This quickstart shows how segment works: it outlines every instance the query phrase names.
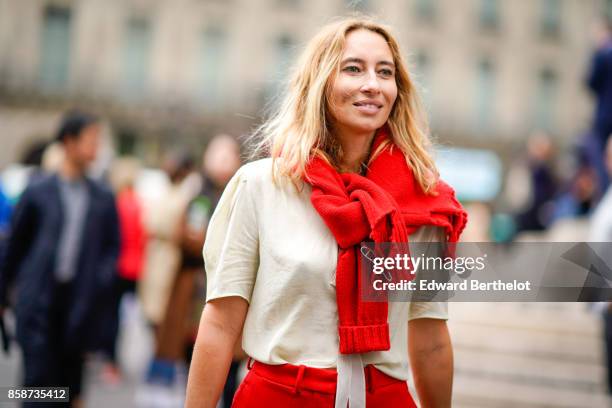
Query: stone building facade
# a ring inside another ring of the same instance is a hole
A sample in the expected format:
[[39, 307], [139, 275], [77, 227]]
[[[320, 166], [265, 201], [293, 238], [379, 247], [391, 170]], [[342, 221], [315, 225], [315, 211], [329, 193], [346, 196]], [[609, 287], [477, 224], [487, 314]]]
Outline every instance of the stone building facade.
[[586, 129], [590, 120], [591, 104], [583, 83], [592, 47], [589, 29], [597, 16], [612, 8], [612, 0], [177, 0], [0, 0], [0, 120], [7, 121], [0, 138], [8, 147], [0, 152], [0, 166], [16, 158], [17, 147], [68, 106], [83, 105], [111, 118], [120, 150], [154, 156], [160, 147], [179, 138], [195, 146], [216, 131], [244, 133], [258, 123], [267, 106], [274, 103], [290, 65], [299, 49], [321, 25], [337, 16], [358, 12], [371, 14], [390, 24], [398, 35], [429, 112], [434, 133], [445, 142], [489, 146], [522, 140], [531, 130], [543, 127], [565, 142]]

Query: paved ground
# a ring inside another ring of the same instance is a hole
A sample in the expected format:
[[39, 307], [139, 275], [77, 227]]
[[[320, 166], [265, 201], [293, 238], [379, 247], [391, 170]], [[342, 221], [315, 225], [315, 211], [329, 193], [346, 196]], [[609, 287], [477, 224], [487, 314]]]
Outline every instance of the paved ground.
[[455, 378], [454, 407], [477, 408], [515, 407], [528, 408], [561, 407], [565, 408], [604, 407], [612, 406], [605, 392], [605, 368], [603, 362], [603, 343], [601, 338], [599, 316], [589, 311], [586, 304], [574, 303], [498, 303], [494, 304], [468, 303], [452, 304], [450, 325], [455, 351]]

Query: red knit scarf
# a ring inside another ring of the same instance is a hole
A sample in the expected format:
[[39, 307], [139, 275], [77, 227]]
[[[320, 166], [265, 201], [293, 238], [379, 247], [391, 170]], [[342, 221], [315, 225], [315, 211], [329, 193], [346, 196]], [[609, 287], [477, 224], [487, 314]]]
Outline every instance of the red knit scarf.
[[[437, 196], [425, 195], [417, 183], [402, 151], [391, 142], [370, 164], [365, 177], [352, 173], [340, 174], [322, 158], [313, 157], [307, 166], [305, 179], [312, 187], [311, 202], [334, 236], [339, 246], [336, 274], [336, 294], [339, 319], [339, 337], [340, 353], [347, 354], [390, 349], [389, 328], [387, 320], [388, 302], [364, 302], [360, 297], [362, 287], [358, 247], [361, 242], [369, 238], [377, 242], [407, 242], [409, 234], [424, 225], [440, 226], [446, 230], [447, 242], [456, 242], [467, 221], [467, 214], [455, 198], [453, 189], [440, 180], [436, 186]], [[379, 130], [373, 143], [372, 152], [390, 136], [386, 127]]]

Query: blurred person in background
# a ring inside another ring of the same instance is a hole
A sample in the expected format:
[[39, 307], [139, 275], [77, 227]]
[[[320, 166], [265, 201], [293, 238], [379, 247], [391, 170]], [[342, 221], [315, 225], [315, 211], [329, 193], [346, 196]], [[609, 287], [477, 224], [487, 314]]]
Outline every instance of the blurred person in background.
[[467, 224], [462, 234], [463, 240], [467, 242], [489, 242], [491, 239], [491, 231], [492, 209], [491, 205], [489, 203], [477, 201], [463, 203], [464, 207], [468, 215], [471, 222]]
[[[17, 321], [17, 338], [23, 353], [24, 378], [23, 385], [30, 387], [69, 386], [71, 406], [82, 406], [81, 389], [83, 373], [84, 354], [91, 343], [92, 325], [95, 319], [95, 305], [108, 300], [104, 297], [114, 283], [119, 245], [119, 231], [118, 220], [113, 194], [104, 187], [86, 176], [88, 167], [96, 158], [100, 130], [98, 118], [83, 112], [71, 111], [64, 116], [57, 135], [65, 154], [58, 173], [45, 176], [31, 182], [19, 200], [12, 221], [6, 258], [0, 271], [0, 305], [7, 306], [9, 290], [15, 282], [15, 300], [14, 309]], [[26, 403], [25, 405], [40, 406], [44, 403]]]
[[7, 195], [6, 196], [1, 180], [0, 183], [0, 241], [2, 238], [6, 238], [10, 224], [11, 217], [12, 211], [12, 205]]
[[10, 222], [12, 211], [12, 205], [9, 199], [5, 193], [2, 183], [0, 181], [0, 265], [2, 265], [2, 261], [4, 257], [4, 253], [9, 230]]
[[57, 173], [61, 169], [65, 154], [62, 146], [60, 142], [55, 141], [47, 145], [43, 153], [40, 166], [42, 171], [46, 173]]
[[[612, 245], [612, 189], [608, 188], [606, 193], [596, 208], [590, 222], [590, 228], [589, 241], [597, 243], [607, 243], [608, 250], [604, 253], [600, 253], [597, 255], [604, 257], [604, 260], [609, 267], [612, 266], [612, 255], [609, 250], [609, 246]], [[603, 333], [604, 337], [607, 372], [608, 393], [612, 395], [612, 303], [601, 303], [604, 327]], [[612, 138], [608, 140], [605, 152], [605, 164], [609, 175], [612, 176]]]
[[585, 217], [591, 213], [596, 202], [598, 192], [596, 171], [587, 153], [582, 147], [578, 147], [574, 152], [574, 156], [576, 164], [574, 172], [570, 179], [565, 184], [555, 199], [554, 208], [551, 219], [551, 225], [562, 219]]
[[608, 186], [608, 175], [605, 168], [603, 151], [612, 131], [612, 21], [608, 18], [601, 18], [596, 23], [593, 30], [593, 41], [595, 45], [595, 51], [591, 59], [590, 68], [587, 78], [587, 84], [592, 92], [595, 99], [595, 112], [590, 134], [587, 138], [589, 158], [593, 165], [597, 174], [599, 197], [603, 194]]
[[116, 194], [116, 203], [118, 212], [121, 238], [121, 244], [117, 268], [118, 276], [113, 293], [112, 300], [105, 304], [105, 309], [100, 326], [101, 349], [109, 360], [102, 372], [103, 380], [110, 384], [116, 384], [122, 380], [116, 353], [121, 316], [121, 304], [129, 298], [133, 302], [135, 301], [136, 287], [140, 278], [143, 265], [146, 242], [147, 237], [144, 225], [142, 204], [134, 189], [136, 178], [141, 167], [136, 158], [124, 158], [116, 159], [111, 168], [110, 175], [110, 182]]
[[21, 162], [25, 167], [29, 169], [29, 173], [28, 182], [32, 182], [45, 177], [46, 175], [59, 172], [62, 166], [64, 158], [64, 148], [61, 142], [57, 140], [43, 141], [36, 142], [29, 146], [24, 155]]
[[[205, 150], [202, 160], [202, 187], [198, 196], [191, 201], [183, 221], [183, 268], [175, 285], [172, 303], [177, 305], [169, 313], [175, 314], [179, 322], [183, 324], [185, 315], [190, 317], [188, 324], [188, 340], [187, 361], [190, 361], [197, 333], [198, 325], [205, 302], [206, 295], [204, 265], [202, 254], [202, 250], [205, 240], [208, 223], [225, 187], [240, 166], [240, 147], [236, 139], [228, 135], [221, 134], [212, 138]], [[223, 406], [230, 408], [237, 385], [237, 376], [240, 363], [245, 356], [238, 341], [235, 348], [233, 360], [231, 364], [223, 392]], [[182, 330], [184, 325], [176, 329]]]
[[529, 201], [526, 209], [516, 216], [517, 232], [528, 230], [544, 230], [549, 224], [552, 217], [554, 202], [554, 198], [557, 192], [557, 181], [554, 173], [553, 166], [554, 151], [552, 141], [549, 135], [542, 131], [537, 131], [530, 136], [527, 143], [527, 160], [526, 164], [529, 174]]
[[59, 171], [62, 165], [64, 153], [63, 147], [61, 143], [55, 140], [49, 141], [37, 141], [27, 146], [18, 164], [16, 165], [17, 171], [13, 170], [8, 176], [8, 181], [11, 186], [11, 202], [16, 202], [27, 186], [29, 184]]
[[385, 27], [366, 19], [342, 19], [323, 28], [308, 44], [297, 63], [285, 99], [274, 116], [261, 128], [262, 146], [272, 157], [243, 165], [226, 187], [209, 225], [204, 251], [207, 280], [207, 303], [204, 309], [189, 374], [186, 406], [213, 408], [217, 404], [232, 360], [234, 345], [242, 335], [243, 350], [254, 359], [232, 402], [234, 407], [366, 407], [417, 407], [406, 385], [411, 368], [422, 407], [451, 407], [452, 371], [452, 348], [446, 324], [448, 306], [443, 302], [365, 302], [359, 294], [369, 286], [360, 280], [358, 246], [365, 239], [377, 242], [438, 241], [456, 242], [466, 223], [466, 215], [450, 187], [439, 180], [437, 170], [429, 152], [430, 142], [416, 91], [395, 37]]
[[20, 163], [30, 170], [28, 181], [31, 182], [45, 176], [47, 172], [43, 167], [43, 159], [50, 145], [60, 145], [56, 142], [51, 142], [44, 140], [42, 141], [37, 141], [28, 146], [23, 155], [20, 161]]
[[[149, 367], [146, 379], [148, 385], [158, 385], [157, 391], [164, 391], [175, 385], [177, 377], [177, 360], [184, 355], [185, 332], [168, 331], [165, 322], [172, 308], [170, 300], [175, 283], [181, 269], [183, 260], [181, 223], [189, 203], [193, 196], [183, 183], [193, 170], [194, 164], [190, 155], [184, 151], [174, 151], [166, 155], [163, 160], [163, 166], [170, 183], [168, 189], [158, 201], [150, 204], [147, 210], [145, 226], [148, 233], [148, 240], [146, 248], [143, 275], [138, 288], [144, 314], [155, 331], [155, 353]], [[177, 358], [174, 345], [181, 338], [183, 342]]]

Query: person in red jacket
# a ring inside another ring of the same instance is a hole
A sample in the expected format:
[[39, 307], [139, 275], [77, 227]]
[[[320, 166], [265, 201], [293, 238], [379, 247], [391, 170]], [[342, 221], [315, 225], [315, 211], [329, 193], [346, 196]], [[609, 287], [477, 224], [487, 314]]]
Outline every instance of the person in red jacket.
[[[203, 312], [188, 381], [186, 406], [213, 408], [217, 403], [232, 357], [233, 347], [242, 332], [242, 348], [251, 359], [250, 369], [234, 397], [233, 407], [417, 407], [406, 383], [412, 370], [421, 407], [450, 407], [453, 369], [452, 349], [446, 323], [447, 303], [367, 301], [361, 296], [369, 281], [360, 274], [360, 245], [362, 241], [391, 242], [405, 248], [408, 241], [457, 242], [468, 218], [448, 185], [439, 180], [417, 94], [395, 38], [386, 27], [367, 19], [344, 19], [326, 26], [309, 42], [298, 61], [285, 98], [275, 115], [261, 128], [261, 146], [271, 157], [245, 164], [229, 182], [210, 221], [203, 252], [207, 277], [207, 303]], [[443, 256], [437, 244], [425, 256]]]
[[121, 158], [114, 163], [110, 177], [112, 185], [116, 192], [116, 203], [118, 214], [121, 240], [119, 256], [117, 263], [118, 278], [116, 282], [112, 310], [108, 317], [108, 337], [104, 348], [109, 360], [102, 372], [103, 379], [108, 383], [115, 384], [121, 380], [120, 370], [117, 361], [116, 350], [120, 319], [120, 308], [122, 300], [126, 294], [135, 295], [137, 285], [141, 275], [147, 236], [143, 220], [143, 211], [140, 199], [137, 194], [134, 187], [140, 166], [135, 159]]
[[125, 173], [120, 183], [117, 195], [117, 206], [119, 214], [121, 235], [121, 248], [118, 263], [118, 271], [122, 288], [121, 293], [135, 293], [136, 286], [141, 274], [143, 265], [144, 254], [146, 243], [146, 231], [143, 222], [143, 212], [141, 202], [134, 188], [135, 178], [138, 170], [138, 166], [135, 162], [129, 161], [125, 161], [122, 165]]

